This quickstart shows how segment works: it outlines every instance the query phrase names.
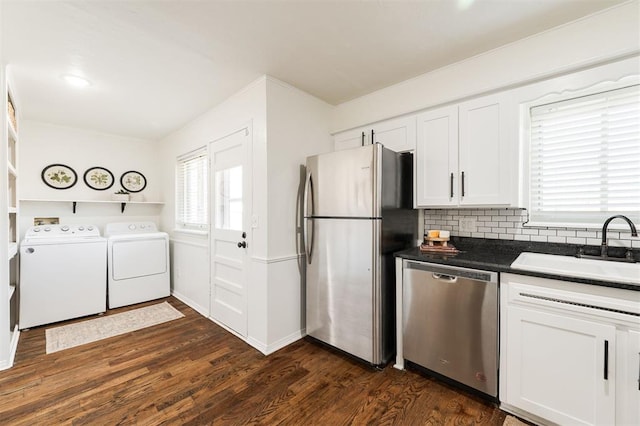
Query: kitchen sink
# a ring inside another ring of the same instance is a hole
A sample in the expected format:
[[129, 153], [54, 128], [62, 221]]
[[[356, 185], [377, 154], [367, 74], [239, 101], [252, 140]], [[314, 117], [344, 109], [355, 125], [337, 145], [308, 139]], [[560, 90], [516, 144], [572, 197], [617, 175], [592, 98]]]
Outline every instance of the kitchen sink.
[[562, 276], [591, 279], [636, 285], [640, 285], [640, 263], [628, 263], [591, 259], [585, 259], [568, 256], [523, 252], [518, 257], [511, 265], [511, 268], [535, 272], [547, 273]]

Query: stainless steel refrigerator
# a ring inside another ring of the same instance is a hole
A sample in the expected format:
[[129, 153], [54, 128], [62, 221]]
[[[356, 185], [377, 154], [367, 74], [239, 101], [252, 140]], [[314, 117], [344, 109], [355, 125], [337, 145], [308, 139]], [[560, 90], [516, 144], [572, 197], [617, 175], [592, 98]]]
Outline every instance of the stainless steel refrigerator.
[[304, 220], [303, 229], [306, 260], [306, 327], [307, 335], [375, 365], [385, 365], [395, 353], [395, 265], [392, 253], [417, 244], [418, 216], [412, 205], [412, 154], [397, 154], [378, 143], [357, 148], [308, 157], [306, 164], [306, 177], [303, 205]]

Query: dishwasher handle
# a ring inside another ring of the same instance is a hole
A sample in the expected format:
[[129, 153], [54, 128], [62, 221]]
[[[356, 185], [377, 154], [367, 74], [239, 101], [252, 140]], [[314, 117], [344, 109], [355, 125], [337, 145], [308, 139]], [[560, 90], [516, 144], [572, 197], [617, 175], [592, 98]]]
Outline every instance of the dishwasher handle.
[[456, 276], [441, 274], [433, 272], [432, 277], [437, 280], [443, 281], [451, 283], [455, 283], [457, 281], [458, 277]]
[[404, 268], [424, 271], [433, 274], [433, 277], [437, 279], [439, 275], [441, 278], [450, 277], [463, 278], [493, 283], [498, 283], [498, 275], [496, 272], [472, 269], [454, 266], [429, 263], [411, 260], [404, 260]]

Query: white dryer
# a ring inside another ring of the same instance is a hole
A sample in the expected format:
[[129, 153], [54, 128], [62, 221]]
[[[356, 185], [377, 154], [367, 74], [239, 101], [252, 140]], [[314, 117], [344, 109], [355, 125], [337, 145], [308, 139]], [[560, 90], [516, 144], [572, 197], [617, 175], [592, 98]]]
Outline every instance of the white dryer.
[[20, 246], [19, 322], [19, 328], [23, 329], [98, 313], [106, 312], [106, 302], [107, 240], [101, 237], [98, 228], [93, 225], [47, 225], [33, 227], [28, 230]]
[[108, 308], [114, 308], [143, 302], [169, 296], [170, 292], [170, 275], [169, 238], [167, 233], [158, 232], [156, 225], [152, 222], [125, 222], [121, 223], [111, 223], [106, 225], [104, 234], [108, 241]]

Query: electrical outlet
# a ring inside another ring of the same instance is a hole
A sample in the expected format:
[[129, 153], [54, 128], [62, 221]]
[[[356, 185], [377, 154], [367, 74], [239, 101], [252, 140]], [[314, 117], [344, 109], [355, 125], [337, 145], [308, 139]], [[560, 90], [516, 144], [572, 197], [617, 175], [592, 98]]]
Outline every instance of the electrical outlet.
[[462, 232], [476, 232], [476, 219], [473, 217], [463, 217], [465, 218], [460, 218], [459, 223], [459, 230]]

